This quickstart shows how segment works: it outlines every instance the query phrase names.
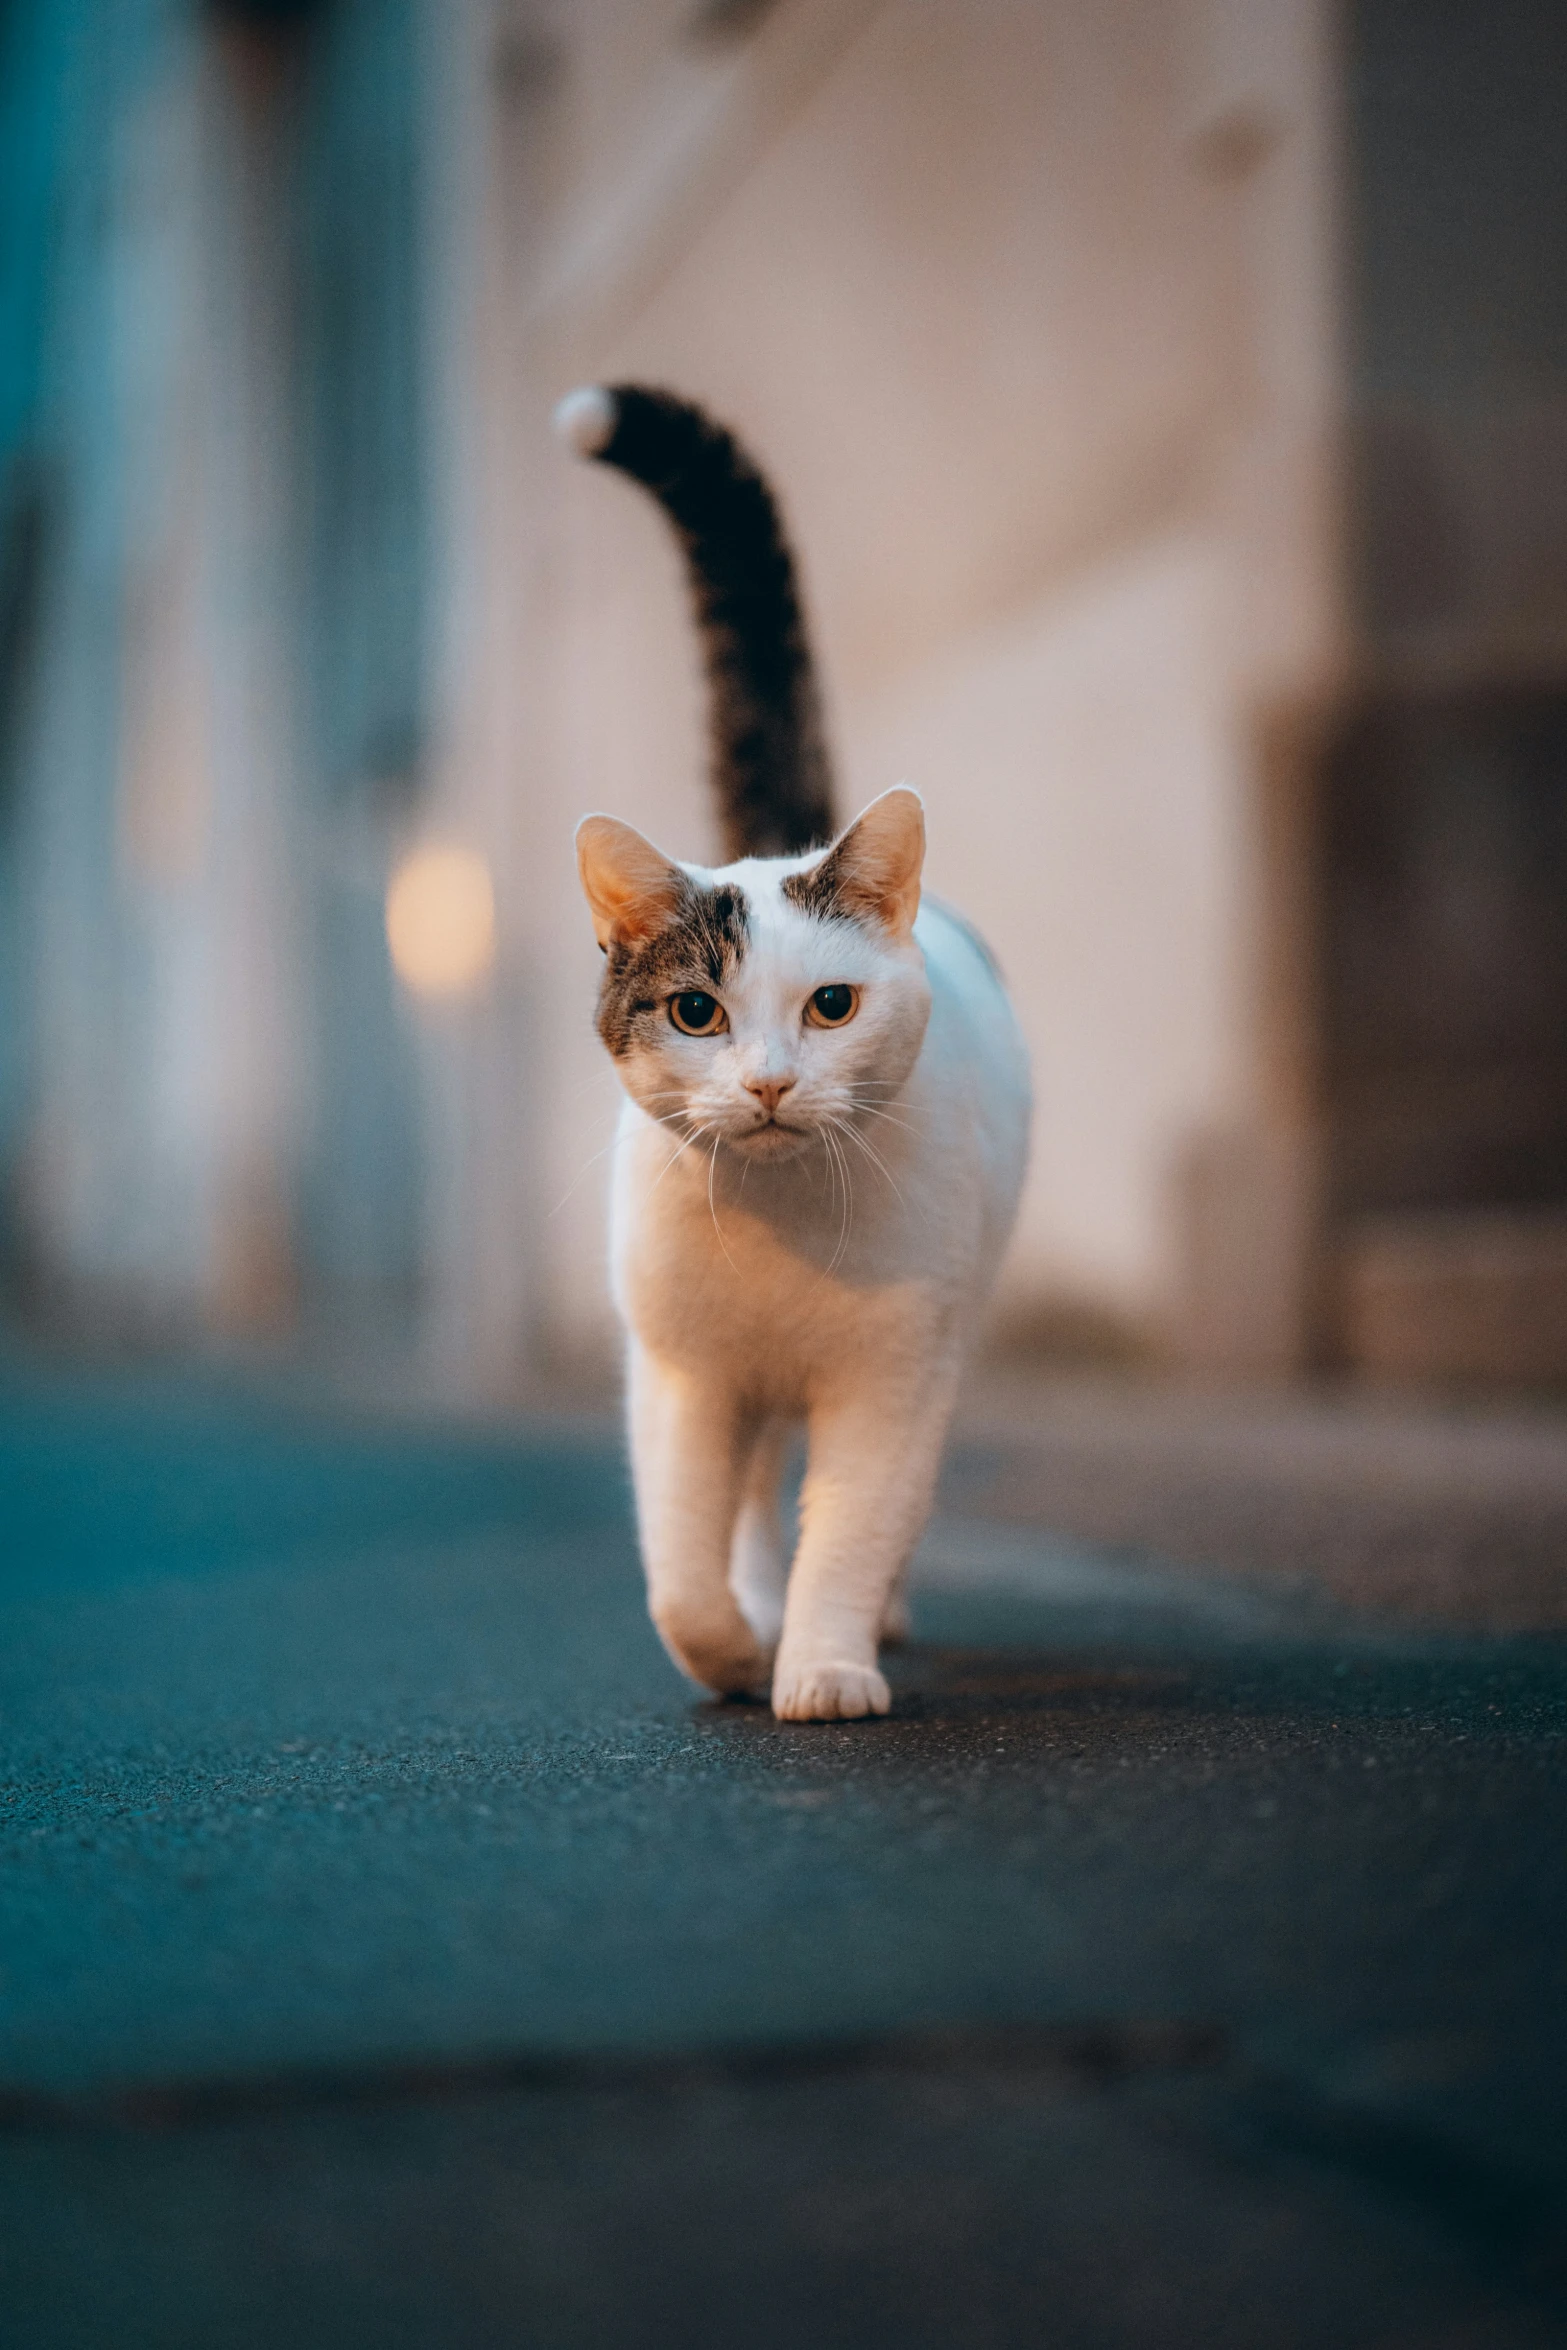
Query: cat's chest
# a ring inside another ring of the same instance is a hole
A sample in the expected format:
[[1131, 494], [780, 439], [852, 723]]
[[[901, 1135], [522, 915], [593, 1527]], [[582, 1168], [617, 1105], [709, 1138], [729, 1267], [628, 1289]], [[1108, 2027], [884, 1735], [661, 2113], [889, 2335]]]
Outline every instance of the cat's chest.
[[781, 1402], [793, 1401], [816, 1384], [824, 1369], [844, 1364], [866, 1349], [884, 1349], [894, 1334], [929, 1317], [930, 1286], [886, 1227], [857, 1233], [842, 1204], [827, 1198], [817, 1212], [779, 1220], [700, 1182], [642, 1187], [633, 1167], [619, 1207], [614, 1268], [617, 1303], [640, 1339], [662, 1358], [707, 1375], [715, 1372]]

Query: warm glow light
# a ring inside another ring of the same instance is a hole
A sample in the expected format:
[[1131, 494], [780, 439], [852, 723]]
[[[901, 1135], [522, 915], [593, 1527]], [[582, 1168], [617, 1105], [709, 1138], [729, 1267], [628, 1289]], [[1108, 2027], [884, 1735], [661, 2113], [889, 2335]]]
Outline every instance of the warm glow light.
[[417, 995], [451, 998], [470, 992], [488, 972], [496, 950], [494, 892], [488, 867], [480, 856], [464, 848], [429, 846], [411, 851], [392, 876], [386, 899], [386, 927], [392, 962], [401, 981]]

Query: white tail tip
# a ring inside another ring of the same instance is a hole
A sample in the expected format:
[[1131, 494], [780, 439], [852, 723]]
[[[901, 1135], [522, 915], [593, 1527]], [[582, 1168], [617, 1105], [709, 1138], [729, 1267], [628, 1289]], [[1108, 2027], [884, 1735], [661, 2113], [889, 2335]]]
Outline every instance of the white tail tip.
[[573, 390], [560, 401], [554, 410], [553, 423], [557, 433], [580, 457], [596, 457], [609, 443], [616, 426], [616, 405], [613, 395], [601, 385], [587, 385]]

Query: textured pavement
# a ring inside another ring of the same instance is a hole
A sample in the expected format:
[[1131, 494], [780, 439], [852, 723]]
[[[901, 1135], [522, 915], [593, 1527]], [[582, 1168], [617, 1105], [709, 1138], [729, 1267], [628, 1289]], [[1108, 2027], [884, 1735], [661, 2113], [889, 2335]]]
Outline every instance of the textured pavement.
[[37, 2348], [729, 2343], [1503, 2346], [1567, 2341], [1566, 1641], [1558, 1630], [1483, 1632], [1345, 1613], [1307, 1581], [1274, 1585], [1164, 1564], [1154, 1543], [1099, 1548], [1052, 1530], [1048, 1491], [1023, 1502], [1018, 1430], [955, 1458], [887, 1723], [811, 1727], [701, 1701], [673, 1675], [644, 1620], [614, 1427], [588, 1417], [486, 1431], [306, 1408], [212, 1383], [12, 1378], [0, 1387], [0, 2341]]

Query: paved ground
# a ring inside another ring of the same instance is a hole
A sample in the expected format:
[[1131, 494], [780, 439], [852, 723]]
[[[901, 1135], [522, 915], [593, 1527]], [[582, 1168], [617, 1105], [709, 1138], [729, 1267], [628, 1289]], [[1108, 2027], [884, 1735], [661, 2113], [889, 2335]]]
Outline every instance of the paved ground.
[[1089, 1377], [1050, 1379], [992, 1372], [970, 1383], [950, 1492], [971, 1513], [1072, 1530], [1082, 1539], [1326, 1592], [1350, 1604], [1488, 1630], [1567, 1628], [1567, 1398], [1511, 1401], [1409, 1396], [1352, 1388], [1230, 1395]]
[[[1245, 1582], [1160, 1563], [1156, 1543], [1087, 1548], [1050, 1530], [1050, 1478], [999, 1405], [954, 1464], [889, 1722], [813, 1728], [692, 1700], [644, 1625], [613, 1429], [586, 1418], [491, 1434], [336, 1415], [191, 1382], [12, 1380], [0, 1401], [0, 2340], [32, 2350], [647, 2344], [1244, 2345], [1440, 2350], [1567, 2342], [1567, 1874], [1563, 1867], [1567, 1646], [1560, 1632], [1393, 1625], [1340, 1611], [1307, 1582]], [[1186, 1491], [1149, 1438], [1126, 1458], [1122, 1494]], [[1078, 1447], [1082, 1484], [1053, 1514], [1078, 1524], [1117, 1479]], [[1191, 1526], [1177, 1548], [1218, 1556], [1223, 1513]], [[1507, 1477], [1490, 1496], [1503, 1543]]]

